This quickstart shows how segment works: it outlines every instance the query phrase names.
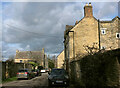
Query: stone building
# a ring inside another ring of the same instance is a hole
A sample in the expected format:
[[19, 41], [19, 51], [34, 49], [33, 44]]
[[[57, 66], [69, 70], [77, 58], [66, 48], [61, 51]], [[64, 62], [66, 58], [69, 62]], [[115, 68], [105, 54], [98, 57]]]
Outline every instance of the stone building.
[[54, 55], [52, 58], [54, 64], [54, 68], [57, 68], [57, 57]]
[[64, 49], [57, 57], [57, 68], [63, 68], [64, 62]]
[[46, 54], [45, 56], [45, 60], [44, 65], [45, 69], [48, 69], [48, 59]]
[[46, 67], [46, 64], [48, 67], [47, 62], [48, 61], [44, 51], [44, 49], [40, 50], [42, 51], [22, 51], [16, 50], [16, 53], [14, 61], [16, 63], [22, 63], [35, 62], [44, 67]]
[[99, 22], [100, 28], [100, 43], [101, 49], [107, 49], [105, 50], [112, 49], [120, 48], [120, 44], [119, 46], [120, 42], [120, 19], [117, 15], [115, 18], [110, 21], [101, 21]]
[[91, 3], [84, 5], [84, 16], [80, 21], [76, 21], [75, 25], [66, 25], [66, 30], [64, 32], [64, 40], [65, 56], [65, 60], [66, 68], [69, 68], [69, 62], [71, 62], [71, 61], [76, 59], [74, 58], [78, 55], [82, 57], [88, 54], [96, 52], [102, 49], [110, 50], [111, 49], [116, 49], [120, 47], [119, 45], [120, 35], [120, 28], [119, 21], [120, 23], [120, 18], [117, 16], [113, 19], [110, 21], [101, 21], [93, 16], [93, 11]]

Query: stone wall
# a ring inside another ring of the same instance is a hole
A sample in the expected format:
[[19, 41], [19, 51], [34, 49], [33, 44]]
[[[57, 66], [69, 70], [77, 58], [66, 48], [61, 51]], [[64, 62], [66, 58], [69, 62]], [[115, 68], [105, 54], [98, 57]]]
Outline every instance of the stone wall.
[[2, 68], [1, 72], [2, 76], [2, 80], [5, 79], [6, 79], [6, 63], [4, 62], [0, 62], [0, 65], [3, 65], [1, 66]]
[[[119, 76], [120, 72], [119, 69], [120, 71], [120, 65], [119, 61], [120, 61], [119, 55], [120, 53], [120, 49], [116, 50], [115, 50], [102, 53], [100, 52], [93, 55], [89, 55], [84, 57], [81, 59], [74, 61], [73, 60], [70, 64], [70, 68], [71, 82], [75, 84], [76, 86], [80, 85], [78, 86], [85, 86], [83, 87], [88, 86], [86, 87], [93, 86], [101, 86], [103, 87], [108, 86], [112, 87], [115, 86], [119, 86], [120, 84], [119, 80], [120, 80]], [[78, 56], [77, 58], [79, 58]]]
[[18, 70], [21, 69], [25, 68], [32, 69], [32, 65], [28, 64], [20, 63], [9, 62], [11, 63], [8, 63], [8, 73], [9, 77], [13, 77], [17, 75]]
[[81, 56], [85, 54], [87, 54], [87, 52], [85, 48], [86, 48], [86, 46], [92, 47], [94, 43], [96, 43], [96, 47], [99, 48], [98, 43], [99, 45], [99, 41], [98, 26], [98, 21], [93, 17], [89, 17], [87, 18], [88, 17], [84, 18], [70, 31], [72, 31], [73, 29], [74, 33], [74, 46], [75, 50], [74, 48], [75, 53], [75, 57], [77, 54], [81, 54]]
[[[17, 74], [18, 70], [25, 67], [25, 68], [32, 69], [32, 65], [28, 64], [19, 63], [15, 63], [12, 61], [8, 62], [2, 62], [2, 80], [6, 79], [7, 78], [15, 77]], [[0, 64], [1, 64], [1, 63], [0, 62]]]
[[[117, 18], [115, 18], [111, 21], [101, 21], [100, 24], [100, 40], [101, 48], [104, 47], [106, 48], [104, 49], [108, 49], [107, 50], [120, 48], [119, 45], [120, 38], [118, 38], [116, 37], [116, 33], [120, 33], [119, 30], [120, 32], [120, 27], [119, 26], [120, 24], [118, 24], [120, 20], [118, 19], [120, 18], [115, 17]], [[105, 34], [102, 34], [102, 30], [104, 30]]]
[[48, 59], [46, 54], [45, 57], [45, 69], [48, 69]]
[[57, 68], [63, 68], [64, 60], [64, 49], [57, 57]]

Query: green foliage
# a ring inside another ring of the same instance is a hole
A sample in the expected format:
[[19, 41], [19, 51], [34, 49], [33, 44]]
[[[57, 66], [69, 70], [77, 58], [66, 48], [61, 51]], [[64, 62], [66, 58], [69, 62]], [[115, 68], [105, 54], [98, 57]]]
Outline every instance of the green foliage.
[[3, 83], [13, 81], [17, 80], [17, 77], [14, 77], [10, 78], [3, 80], [2, 84]]
[[54, 69], [54, 61], [50, 59], [48, 59], [48, 67], [52, 69], [53, 67]]
[[117, 53], [116, 55], [115, 52], [111, 51], [108, 52], [100, 53], [101, 52], [97, 53], [96, 53], [93, 55], [89, 55], [82, 58], [78, 58], [80, 59], [78, 61], [73, 61], [71, 64], [71, 69], [73, 73], [72, 74], [73, 77], [71, 78], [75, 81], [76, 80], [74, 75], [76, 75], [75, 70], [76, 67], [75, 66], [76, 62], [78, 63], [79, 61], [81, 72], [81, 82], [87, 86], [101, 86], [101, 87], [105, 86], [109, 86], [113, 87], [114, 86], [118, 86], [119, 84], [119, 65]]
[[15, 65], [14, 60], [10, 60], [6, 62], [8, 63], [8, 73], [10, 78], [13, 78], [11, 77], [16, 76], [17, 71], [15, 71], [16, 67], [16, 63]]
[[40, 70], [43, 69], [43, 66], [38, 66], [39, 71]]
[[31, 64], [34, 68], [34, 70], [36, 66], [39, 66], [38, 63], [33, 62], [29, 62], [29, 64]]
[[111, 53], [107, 52], [109, 53], [99, 53], [94, 55], [90, 55], [83, 58], [80, 63], [81, 65], [81, 70], [83, 75], [82, 78], [85, 84], [91, 86], [113, 86], [118, 85], [119, 76], [118, 73], [119, 73], [118, 71], [116, 57], [111, 55], [113, 54]]
[[34, 67], [38, 66], [38, 63], [33, 62], [29, 62], [29, 64], [33, 65]]

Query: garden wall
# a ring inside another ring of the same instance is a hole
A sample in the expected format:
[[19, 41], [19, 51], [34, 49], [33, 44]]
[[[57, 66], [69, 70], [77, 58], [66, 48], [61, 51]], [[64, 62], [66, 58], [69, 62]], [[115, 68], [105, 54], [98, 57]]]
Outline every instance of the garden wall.
[[119, 64], [120, 58], [120, 49], [115, 50], [109, 51], [103, 53], [101, 52], [93, 54], [95, 55], [90, 55], [86, 56], [83, 58], [76, 57], [80, 59], [75, 61], [72, 61], [70, 64], [70, 68], [71, 82], [76, 83], [76, 86], [88, 86], [86, 87], [95, 86], [116, 86], [120, 85], [120, 81], [119, 83], [120, 77], [120, 62]]
[[22, 63], [15, 63], [12, 61], [8, 61], [10, 62], [2, 62], [2, 80], [6, 79], [7, 78], [15, 77], [17, 74], [18, 70], [24, 68], [24, 67], [30, 69], [32, 69], [32, 65], [28, 64], [25, 64], [25, 65]]

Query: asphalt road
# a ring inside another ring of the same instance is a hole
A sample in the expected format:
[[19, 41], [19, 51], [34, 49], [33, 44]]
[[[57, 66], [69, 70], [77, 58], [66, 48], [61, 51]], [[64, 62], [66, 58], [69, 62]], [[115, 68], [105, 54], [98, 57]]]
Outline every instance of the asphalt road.
[[[39, 76], [29, 80], [25, 80], [21, 79], [23, 80], [18, 80], [10, 82], [9, 82], [2, 84], [3, 88], [50, 88], [48, 85], [48, 73], [43, 73], [42, 76]], [[73, 86], [68, 87], [71, 88], [73, 88]], [[56, 88], [55, 86], [54, 88]], [[58, 86], [57, 88], [59, 88]], [[62, 88], [64, 88], [63, 86]], [[53, 87], [52, 86], [52, 88], [53, 88]], [[60, 86], [60, 88], [61, 88], [61, 87]]]
[[9, 82], [2, 84], [3, 87], [8, 88], [35, 88], [39, 87], [37, 88], [42, 87], [48, 87], [48, 74], [47, 73], [43, 73], [42, 76], [40, 76], [33, 78], [29, 80], [21, 79], [23, 80], [18, 80], [10, 82]]

